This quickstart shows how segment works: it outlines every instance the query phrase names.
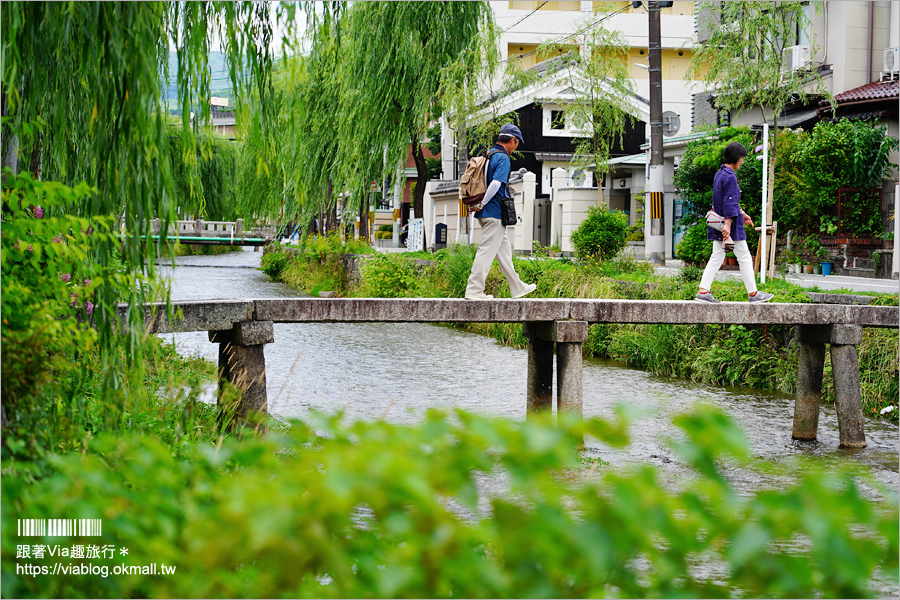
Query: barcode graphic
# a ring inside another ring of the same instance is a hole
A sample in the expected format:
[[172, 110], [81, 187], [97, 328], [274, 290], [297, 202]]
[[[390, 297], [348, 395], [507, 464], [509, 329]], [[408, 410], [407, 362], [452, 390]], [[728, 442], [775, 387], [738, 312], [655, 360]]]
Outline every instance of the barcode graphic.
[[101, 519], [18, 519], [18, 533], [19, 537], [38, 536], [100, 536], [102, 527]]

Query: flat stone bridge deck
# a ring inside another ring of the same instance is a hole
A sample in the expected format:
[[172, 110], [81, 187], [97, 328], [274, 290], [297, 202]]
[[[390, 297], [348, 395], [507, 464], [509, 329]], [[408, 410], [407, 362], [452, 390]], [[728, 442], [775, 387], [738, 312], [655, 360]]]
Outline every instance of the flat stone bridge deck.
[[[555, 353], [558, 410], [582, 414], [582, 344], [586, 340], [589, 323], [793, 325], [800, 353], [793, 431], [794, 439], [811, 440], [816, 438], [826, 344], [830, 345], [841, 446], [865, 447], [856, 346], [862, 341], [862, 327], [900, 328], [900, 307], [862, 305], [725, 302], [713, 305], [691, 301], [580, 299], [502, 299], [480, 300], [446, 299], [369, 299], [273, 298], [173, 302], [171, 316], [166, 314], [165, 302], [136, 308], [120, 305], [120, 317], [141, 318], [148, 333], [208, 331], [210, 341], [219, 343], [220, 409], [236, 422], [248, 422], [267, 411], [264, 344], [274, 342], [273, 323], [352, 322], [500, 322], [521, 323], [528, 342], [527, 405], [529, 413], [551, 409]], [[243, 392], [237, 402], [224, 402], [226, 380]]]

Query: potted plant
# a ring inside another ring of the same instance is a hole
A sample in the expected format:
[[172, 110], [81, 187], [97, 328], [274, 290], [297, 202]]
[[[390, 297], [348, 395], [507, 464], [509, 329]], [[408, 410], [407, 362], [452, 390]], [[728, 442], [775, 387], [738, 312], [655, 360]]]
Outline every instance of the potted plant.
[[825, 247], [820, 245], [817, 251], [817, 257], [820, 263], [821, 273], [824, 275], [830, 275], [832, 271], [833, 263], [829, 260], [829, 256], [828, 249]]
[[781, 267], [782, 272], [791, 273], [800, 273], [801, 271], [799, 263], [800, 259], [798, 253], [792, 250], [786, 249], [780, 253], [779, 260], [779, 264]]
[[804, 246], [806, 259], [804, 265], [804, 273], [809, 274], [815, 273], [819, 269], [818, 260], [818, 254], [821, 246], [818, 240], [815, 236], [811, 236], [805, 239], [803, 245]]

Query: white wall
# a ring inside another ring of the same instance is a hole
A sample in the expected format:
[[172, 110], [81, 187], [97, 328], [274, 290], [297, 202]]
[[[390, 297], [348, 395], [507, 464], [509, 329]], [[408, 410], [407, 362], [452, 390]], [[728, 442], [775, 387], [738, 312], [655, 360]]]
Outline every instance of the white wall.
[[[430, 247], [434, 245], [434, 228], [436, 223], [445, 223], [448, 228], [447, 242], [449, 246], [461, 241], [460, 234], [466, 235], [466, 221], [459, 218], [459, 193], [457, 188], [439, 193], [432, 192], [438, 182], [429, 182], [426, 186], [424, 202], [425, 212], [426, 238]], [[536, 175], [527, 171], [520, 180], [510, 185], [510, 190], [516, 202], [518, 225], [509, 228], [515, 251], [526, 252], [532, 251], [534, 209], [536, 185]], [[474, 216], [468, 215], [470, 236], [470, 243], [480, 243], [481, 228]]]

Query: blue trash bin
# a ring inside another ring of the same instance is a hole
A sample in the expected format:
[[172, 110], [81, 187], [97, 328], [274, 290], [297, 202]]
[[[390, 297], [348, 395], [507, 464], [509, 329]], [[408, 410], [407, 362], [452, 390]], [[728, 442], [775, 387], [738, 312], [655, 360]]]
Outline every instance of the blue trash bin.
[[832, 272], [833, 262], [827, 261], [821, 263], [822, 271], [822, 275], [831, 275]]

